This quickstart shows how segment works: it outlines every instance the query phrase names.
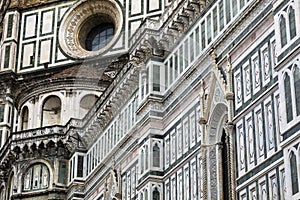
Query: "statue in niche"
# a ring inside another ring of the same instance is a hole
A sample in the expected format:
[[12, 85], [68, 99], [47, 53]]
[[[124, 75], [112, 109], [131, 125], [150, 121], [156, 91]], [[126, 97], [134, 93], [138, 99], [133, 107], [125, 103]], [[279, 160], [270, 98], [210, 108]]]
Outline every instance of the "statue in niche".
[[115, 168], [115, 163], [113, 160], [113, 163], [112, 168], [111, 168], [109, 177], [107, 187], [108, 185], [106, 192], [107, 197], [104, 199], [115, 200], [120, 200], [122, 199], [122, 195], [120, 189], [120, 183], [119, 174], [117, 170]]

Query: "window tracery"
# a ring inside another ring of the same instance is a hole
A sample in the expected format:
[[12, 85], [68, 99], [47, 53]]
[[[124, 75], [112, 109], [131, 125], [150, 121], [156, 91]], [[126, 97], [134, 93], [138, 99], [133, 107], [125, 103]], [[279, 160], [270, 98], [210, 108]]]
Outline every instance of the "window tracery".
[[30, 167], [26, 172], [23, 178], [23, 191], [28, 191], [37, 190], [46, 189], [49, 187], [50, 175], [48, 167], [46, 165], [39, 163], [41, 164], [36, 164]]
[[298, 178], [298, 174], [297, 159], [295, 153], [292, 151], [291, 151], [289, 159], [290, 163], [290, 169], [291, 175], [290, 173], [291, 178], [292, 188], [292, 193], [293, 195], [299, 192]]

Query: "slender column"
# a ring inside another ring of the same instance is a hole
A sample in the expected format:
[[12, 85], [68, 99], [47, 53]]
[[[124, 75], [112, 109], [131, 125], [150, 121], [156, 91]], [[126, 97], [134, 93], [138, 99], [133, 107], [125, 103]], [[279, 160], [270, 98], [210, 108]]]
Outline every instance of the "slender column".
[[201, 147], [202, 159], [202, 165], [203, 167], [202, 166], [203, 173], [202, 171], [203, 175], [202, 179], [203, 189], [203, 199], [206, 200], [208, 199], [207, 190], [207, 150], [205, 146], [203, 146]]
[[230, 55], [227, 55], [227, 75], [228, 79], [226, 91], [226, 97], [228, 108], [228, 121], [225, 128], [226, 136], [228, 139], [229, 164], [230, 170], [229, 169], [230, 183], [230, 199], [235, 200], [236, 198], [236, 188], [235, 165], [234, 148], [235, 150], [234, 143], [234, 132], [233, 130], [234, 126], [232, 122], [234, 108], [233, 104], [234, 96], [233, 90], [232, 69]]
[[218, 171], [217, 175], [218, 179], [218, 184], [219, 190], [218, 199], [223, 200], [224, 198], [223, 183], [224, 185], [223, 180], [224, 180], [223, 177], [224, 176], [223, 171], [224, 170], [222, 164], [222, 152], [224, 149], [223, 150], [223, 145], [221, 143], [217, 143], [219, 144], [216, 144], [216, 148], [217, 150], [216, 154], [217, 154], [216, 156], [218, 157], [216, 165], [217, 163], [218, 167]]
[[235, 168], [234, 151], [233, 134], [233, 125], [229, 124], [226, 127], [226, 136], [228, 139], [228, 151], [227, 151], [229, 156], [228, 160], [229, 162], [228, 166], [230, 167], [229, 173], [230, 183], [229, 188], [230, 186], [230, 199], [235, 200], [236, 198], [236, 194], [235, 187], [236, 189], [235, 180], [236, 180], [235, 173]]

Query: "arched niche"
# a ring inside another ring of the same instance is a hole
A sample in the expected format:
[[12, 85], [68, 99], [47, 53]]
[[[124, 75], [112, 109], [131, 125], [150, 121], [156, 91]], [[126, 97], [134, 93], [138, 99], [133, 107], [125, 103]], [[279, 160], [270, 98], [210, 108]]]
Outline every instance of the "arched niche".
[[41, 122], [42, 126], [49, 126], [53, 125], [60, 124], [61, 120], [61, 108], [62, 106], [60, 98], [56, 96], [52, 95], [52, 96], [47, 97], [44, 101], [42, 108], [42, 118]]
[[228, 110], [226, 105], [222, 103], [218, 103], [214, 108], [209, 121], [209, 129], [208, 133], [209, 133], [207, 140], [206, 139], [207, 144], [211, 144], [209, 145], [220, 143], [222, 138], [223, 130], [225, 124], [227, 120], [227, 110]]
[[218, 103], [212, 110], [208, 125], [206, 141], [207, 147], [207, 157], [209, 158], [207, 162], [208, 185], [207, 186], [209, 193], [208, 199], [230, 199], [229, 195], [230, 173], [228, 170], [230, 170], [229, 155], [229, 143], [228, 138], [226, 132], [226, 124], [228, 116], [228, 110], [227, 106], [223, 103]]
[[21, 113], [21, 130], [27, 130], [28, 128], [29, 114], [29, 110], [27, 106], [24, 106]]
[[83, 96], [81, 100], [80, 101], [80, 111], [79, 116], [83, 118], [87, 113], [94, 105], [98, 98], [99, 97], [93, 94], [89, 94], [84, 96]]

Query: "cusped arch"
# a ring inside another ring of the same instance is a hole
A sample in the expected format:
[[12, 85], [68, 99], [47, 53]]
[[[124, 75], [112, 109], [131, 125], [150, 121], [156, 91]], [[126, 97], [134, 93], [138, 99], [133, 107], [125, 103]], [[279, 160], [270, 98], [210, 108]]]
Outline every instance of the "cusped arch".
[[223, 131], [224, 125], [227, 120], [227, 113], [228, 109], [226, 105], [223, 103], [219, 103], [211, 110], [213, 110], [210, 118], [209, 119], [209, 129], [208, 133], [209, 133], [208, 137], [206, 138], [206, 142], [209, 144], [215, 144], [221, 142]]

